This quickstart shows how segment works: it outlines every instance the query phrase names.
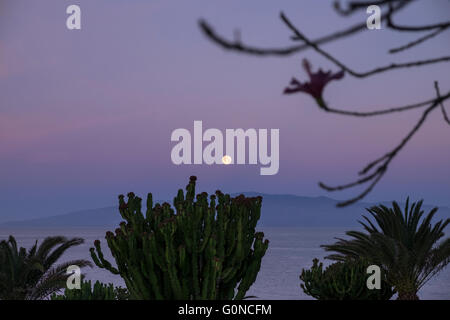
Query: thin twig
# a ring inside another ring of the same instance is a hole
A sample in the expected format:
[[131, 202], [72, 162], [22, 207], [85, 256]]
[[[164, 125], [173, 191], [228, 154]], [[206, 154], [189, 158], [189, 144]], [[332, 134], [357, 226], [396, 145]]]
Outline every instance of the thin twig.
[[[327, 112], [338, 114], [345, 115], [360, 117], [368, 117], [372, 116], [383, 115], [397, 112], [401, 112], [418, 108], [428, 105], [434, 102], [437, 99], [432, 99], [430, 100], [410, 105], [408, 105], [400, 107], [395, 107], [382, 110], [366, 112], [360, 112], [343, 110], [330, 108], [327, 106], [323, 109]], [[450, 91], [448, 95], [450, 96]]]
[[331, 192], [332, 191], [340, 191], [354, 187], [365, 183], [369, 181], [374, 179], [377, 175], [379, 175], [381, 170], [377, 170], [377, 171], [368, 176], [359, 179], [353, 182], [346, 184], [333, 187], [327, 185], [319, 181], [319, 185], [321, 188]]
[[393, 54], [396, 53], [409, 49], [422, 43], [436, 36], [444, 31], [448, 29], [448, 27], [445, 27], [438, 29], [429, 34], [422, 37], [418, 39], [408, 43], [402, 46], [395, 48], [389, 50], [389, 53]]
[[443, 115], [445, 121], [450, 125], [450, 120], [448, 116], [445, 108], [443, 103], [445, 100], [445, 99], [441, 97], [440, 93], [439, 84], [436, 80], [435, 83], [435, 88], [437, 95], [437, 96], [440, 101], [440, 105]]
[[387, 26], [393, 30], [411, 32], [416, 32], [425, 31], [443, 28], [446, 28], [450, 26], [450, 21], [447, 21], [435, 24], [430, 25], [416, 26], [403, 26], [395, 24], [392, 19], [392, 16], [396, 11], [392, 3], [389, 3], [389, 11], [386, 17], [387, 19]]
[[230, 41], [218, 35], [210, 25], [204, 20], [199, 20], [199, 26], [206, 36], [211, 40], [220, 46], [225, 49], [232, 50], [240, 52], [260, 56], [284, 56], [292, 54], [306, 48], [306, 46], [291, 46], [284, 48], [258, 48], [244, 45], [239, 41], [234, 40]]
[[344, 207], [352, 204], [357, 202], [357, 201], [361, 200], [368, 194], [369, 194], [381, 179], [387, 171], [387, 167], [383, 169], [385, 170], [380, 171], [380, 172], [369, 186], [368, 188], [367, 188], [360, 194], [358, 196], [348, 200], [337, 203], [336, 207]]
[[414, 0], [381, 0], [377, 1], [372, 1], [366, 2], [354, 1], [347, 4], [348, 8], [344, 10], [341, 6], [339, 1], [335, 1], [334, 4], [334, 9], [340, 14], [344, 16], [347, 16], [352, 14], [359, 10], [365, 9], [369, 6], [372, 5], [376, 5], [380, 7], [382, 7], [389, 4], [390, 3], [395, 2], [399, 2], [403, 1], [404, 2], [409, 1], [407, 2], [411, 2]]

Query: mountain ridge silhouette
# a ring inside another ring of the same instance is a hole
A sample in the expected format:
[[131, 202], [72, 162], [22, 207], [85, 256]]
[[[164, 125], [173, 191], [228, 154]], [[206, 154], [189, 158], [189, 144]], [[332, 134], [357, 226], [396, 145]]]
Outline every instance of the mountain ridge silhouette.
[[[262, 196], [263, 200], [261, 217], [258, 226], [267, 227], [354, 227], [359, 225], [358, 220], [362, 220], [362, 215], [369, 215], [366, 209], [378, 204], [390, 206], [393, 201], [386, 201], [375, 203], [357, 203], [344, 208], [336, 208], [337, 200], [323, 196], [310, 197], [287, 194], [269, 194], [254, 192], [242, 192], [240, 193], [231, 193], [231, 197], [243, 194], [247, 196]], [[64, 227], [68, 228], [85, 227], [101, 228], [106, 227], [116, 227], [123, 220], [119, 213], [117, 206], [109, 206], [101, 208], [82, 210], [47, 217], [17, 221], [11, 221], [0, 223], [0, 228], [43, 228]], [[438, 220], [450, 217], [450, 208], [438, 205], [439, 209], [434, 219]], [[424, 204], [422, 209], [427, 213], [435, 206]], [[404, 208], [404, 201], [399, 205]], [[154, 201], [161, 203], [165, 201]]]

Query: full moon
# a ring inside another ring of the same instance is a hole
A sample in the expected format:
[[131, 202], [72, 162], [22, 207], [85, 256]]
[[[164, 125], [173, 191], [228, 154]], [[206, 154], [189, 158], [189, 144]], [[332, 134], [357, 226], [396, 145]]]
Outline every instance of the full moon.
[[223, 156], [222, 160], [223, 164], [227, 165], [230, 164], [231, 164], [231, 160], [232, 160], [230, 156], [226, 155], [224, 156]]

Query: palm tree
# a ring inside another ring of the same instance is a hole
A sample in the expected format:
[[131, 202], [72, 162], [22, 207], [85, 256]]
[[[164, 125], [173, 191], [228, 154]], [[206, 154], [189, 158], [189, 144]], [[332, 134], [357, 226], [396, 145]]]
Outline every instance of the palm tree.
[[74, 260], [55, 265], [68, 248], [82, 244], [84, 240], [80, 238], [74, 238], [69, 240], [61, 236], [48, 237], [43, 240], [39, 247], [37, 242], [28, 250], [22, 247], [18, 248], [17, 243], [14, 237], [10, 236], [8, 240], [4, 240], [0, 241], [0, 300], [34, 300], [43, 299], [65, 287], [67, 279], [70, 275], [66, 273], [68, 266], [73, 265], [79, 266], [80, 268], [93, 265], [89, 261], [83, 260]]
[[450, 238], [438, 242], [443, 237], [446, 226], [450, 223], [450, 219], [438, 221], [432, 225], [432, 220], [438, 208], [434, 208], [422, 219], [424, 212], [421, 208], [423, 201], [415, 202], [409, 208], [409, 197], [403, 213], [397, 202], [393, 202], [393, 207], [389, 208], [382, 205], [373, 207], [367, 210], [375, 220], [378, 228], [364, 215], [366, 223], [359, 221], [367, 233], [356, 231], [350, 231], [346, 233], [352, 239], [346, 240], [338, 238], [335, 244], [322, 246], [328, 251], [333, 251], [337, 253], [330, 255], [326, 258], [342, 261], [348, 258], [355, 258], [364, 257], [385, 270], [388, 283], [392, 285], [398, 293], [398, 300], [418, 300], [417, 293], [422, 286], [445, 267], [450, 261]]

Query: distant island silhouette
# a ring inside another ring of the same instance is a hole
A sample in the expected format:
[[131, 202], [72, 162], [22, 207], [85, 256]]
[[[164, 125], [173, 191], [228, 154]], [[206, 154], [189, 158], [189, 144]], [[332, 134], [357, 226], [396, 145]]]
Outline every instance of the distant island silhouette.
[[[253, 192], [244, 192], [240, 193], [233, 193], [232, 196], [243, 194], [250, 196], [263, 196], [262, 212], [259, 227], [354, 227], [359, 225], [357, 221], [361, 220], [361, 216], [368, 214], [365, 209], [380, 203], [357, 203], [351, 206], [344, 208], [335, 208], [338, 201], [327, 197], [309, 197], [293, 195], [282, 195], [268, 194]], [[95, 228], [115, 228], [122, 219], [119, 213], [117, 205], [108, 207], [71, 212], [66, 214], [20, 221], [12, 221], [0, 223], [0, 228], [57, 228], [61, 227], [68, 228], [88, 227]], [[437, 219], [447, 218], [450, 217], [450, 207], [438, 206]], [[429, 205], [424, 205], [424, 211], [430, 210], [434, 206]], [[381, 204], [389, 205], [391, 201], [386, 201]], [[160, 204], [165, 200], [159, 200]]]

